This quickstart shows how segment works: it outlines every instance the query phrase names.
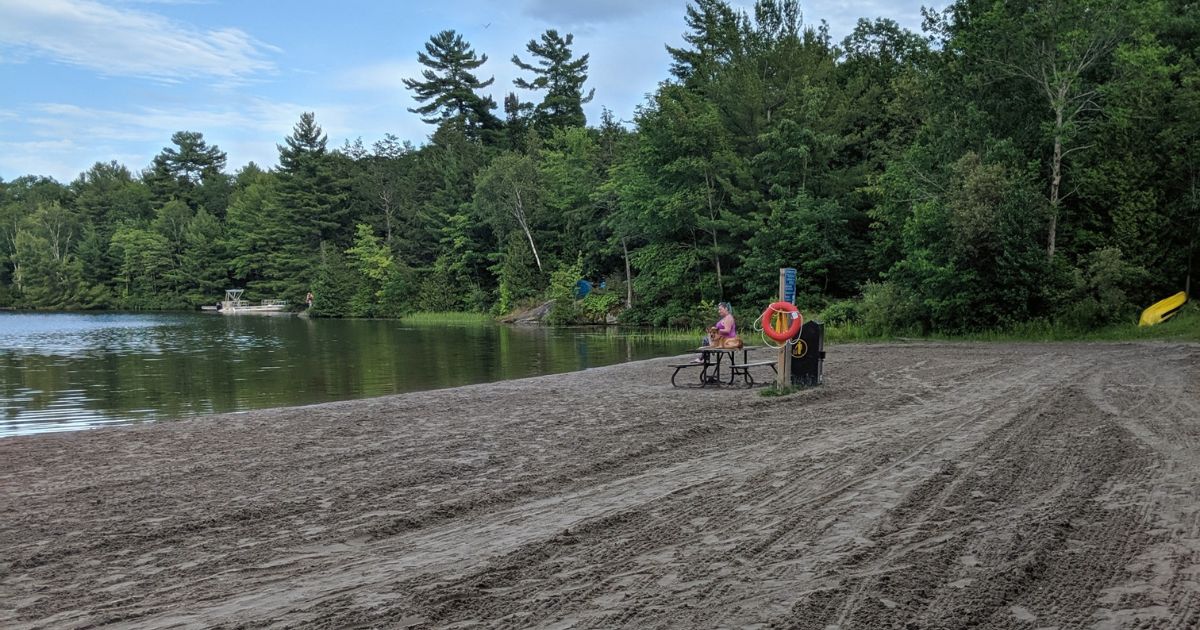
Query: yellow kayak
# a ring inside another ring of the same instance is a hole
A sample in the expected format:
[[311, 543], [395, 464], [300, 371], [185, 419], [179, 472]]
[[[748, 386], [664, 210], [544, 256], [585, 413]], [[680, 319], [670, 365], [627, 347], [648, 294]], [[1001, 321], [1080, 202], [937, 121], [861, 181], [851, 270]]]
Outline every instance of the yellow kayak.
[[1184, 292], [1180, 292], [1160, 301], [1149, 307], [1142, 312], [1139, 322], [1139, 326], [1150, 326], [1158, 324], [1168, 319], [1178, 313], [1187, 300], [1187, 294]]

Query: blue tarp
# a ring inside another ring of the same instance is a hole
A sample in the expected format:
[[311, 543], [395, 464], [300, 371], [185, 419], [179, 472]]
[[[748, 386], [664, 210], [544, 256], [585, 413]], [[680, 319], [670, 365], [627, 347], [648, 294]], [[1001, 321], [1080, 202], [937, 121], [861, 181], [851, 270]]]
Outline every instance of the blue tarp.
[[587, 279], [580, 279], [575, 286], [575, 299], [583, 299], [592, 291], [592, 284]]

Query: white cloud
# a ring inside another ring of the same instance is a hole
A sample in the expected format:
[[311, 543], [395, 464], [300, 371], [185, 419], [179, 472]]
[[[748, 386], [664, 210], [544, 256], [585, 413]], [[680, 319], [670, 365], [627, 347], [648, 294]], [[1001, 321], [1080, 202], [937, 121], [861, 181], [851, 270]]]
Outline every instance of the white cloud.
[[[0, 158], [0, 176], [7, 180], [29, 174], [49, 176], [66, 183], [97, 162], [115, 160], [138, 173], [165, 147], [170, 147], [170, 136], [177, 131], [200, 131], [209, 145], [215, 145], [228, 154], [228, 172], [234, 172], [252, 160], [263, 168], [273, 167], [278, 162], [278, 147], [293, 130], [303, 112], [314, 112], [318, 124], [329, 139], [330, 150], [340, 148], [344, 142], [361, 136], [368, 145], [389, 131], [419, 143], [430, 131], [414, 116], [387, 101], [346, 104], [282, 102], [260, 98], [248, 98], [213, 109], [170, 109], [158, 107], [138, 107], [127, 110], [92, 108], [62, 103], [43, 103], [15, 113], [0, 110]], [[25, 138], [20, 141], [6, 141], [18, 120]]]
[[92, 149], [92, 145], [82, 146], [70, 139], [9, 142], [0, 141], [0, 177], [7, 181], [26, 175], [50, 176], [64, 184], [70, 181], [96, 161], [84, 163], [87, 158], [80, 157]]
[[[829, 24], [831, 36], [835, 44], [840, 44], [842, 39], [851, 34], [860, 18], [872, 21], [878, 18], [887, 18], [896, 21], [900, 26], [916, 33], [921, 33], [922, 18], [919, 4], [908, 2], [899, 2], [872, 0], [849, 3], [833, 0], [811, 0], [803, 5], [805, 25], [816, 27], [822, 19]], [[945, 6], [945, 2], [931, 3], [931, 6]]]
[[[96, 162], [115, 160], [136, 172], [147, 166], [155, 155], [170, 143], [171, 134], [179, 130], [201, 131], [210, 144], [216, 144], [229, 153], [231, 167], [240, 163], [234, 160], [255, 160], [269, 167], [276, 158], [273, 137], [281, 140], [290, 130], [290, 123], [284, 125], [275, 104], [260, 102], [239, 110], [173, 110], [145, 107], [122, 111], [82, 107], [64, 103], [47, 103], [34, 106], [20, 115], [21, 124], [30, 140], [0, 144], [0, 176], [7, 178], [28, 174], [47, 175], [64, 182], [72, 180]], [[248, 137], [256, 139], [250, 144], [264, 148], [253, 156], [234, 155], [222, 142], [226, 139], [239, 139]]]
[[201, 30], [152, 13], [110, 7], [91, 0], [0, 0], [0, 44], [15, 49], [15, 56], [37, 55], [48, 57], [58, 62], [88, 68], [104, 75], [141, 77], [171, 82], [200, 77], [213, 77], [227, 80], [240, 79], [275, 70], [275, 65], [265, 57], [279, 50], [255, 39], [237, 28]]
[[411, 60], [386, 60], [349, 69], [343, 73], [335, 82], [335, 86], [341, 89], [351, 90], [396, 93], [408, 93], [402, 81], [406, 78], [419, 78], [425, 68], [415, 58]]

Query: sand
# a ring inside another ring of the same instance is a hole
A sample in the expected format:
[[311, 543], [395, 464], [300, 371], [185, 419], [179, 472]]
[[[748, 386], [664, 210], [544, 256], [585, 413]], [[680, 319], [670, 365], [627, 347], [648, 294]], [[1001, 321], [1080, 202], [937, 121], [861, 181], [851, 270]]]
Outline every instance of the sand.
[[824, 386], [783, 397], [764, 398], [757, 389], [689, 390], [669, 386], [669, 358], [529, 379], [356, 401], [0, 440], [0, 627], [633, 628], [1194, 628], [1200, 625], [1200, 344], [1009, 345], [913, 343], [831, 346]]

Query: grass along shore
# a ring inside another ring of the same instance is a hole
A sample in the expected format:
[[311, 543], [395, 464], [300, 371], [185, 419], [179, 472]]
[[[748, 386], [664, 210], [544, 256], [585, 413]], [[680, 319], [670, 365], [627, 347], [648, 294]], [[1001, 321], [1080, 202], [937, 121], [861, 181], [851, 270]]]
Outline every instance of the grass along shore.
[[[1140, 327], [1135, 323], [1113, 324], [1102, 328], [1084, 329], [1041, 320], [1017, 324], [1001, 329], [971, 333], [921, 335], [916, 331], [878, 333], [857, 322], [825, 322], [826, 341], [835, 343], [882, 342], [913, 339], [974, 342], [1123, 341], [1164, 340], [1179, 341], [1200, 341], [1200, 304], [1192, 300], [1173, 318], [1156, 326]], [[700, 328], [649, 328], [595, 325], [579, 327], [590, 330], [592, 334], [659, 341], [698, 341], [705, 332]], [[494, 322], [495, 318], [489, 314], [473, 312], [421, 312], [403, 316], [400, 321], [415, 324], [479, 325]], [[747, 345], [762, 345], [761, 333], [754, 329], [755, 320], [739, 319], [742, 336]]]

